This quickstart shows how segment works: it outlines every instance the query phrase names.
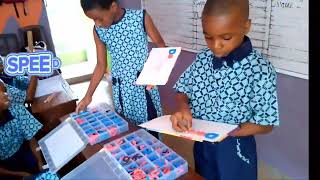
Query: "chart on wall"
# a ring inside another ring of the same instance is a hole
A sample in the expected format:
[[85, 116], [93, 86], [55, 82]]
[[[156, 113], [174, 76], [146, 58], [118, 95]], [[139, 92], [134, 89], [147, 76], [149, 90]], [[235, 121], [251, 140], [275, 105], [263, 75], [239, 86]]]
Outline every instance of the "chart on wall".
[[[249, 0], [250, 4], [250, 18], [252, 22], [251, 30], [248, 36], [251, 38], [253, 46], [260, 51], [272, 62], [278, 72], [297, 77], [308, 79], [309, 50], [308, 17], [308, 0]], [[206, 0], [152, 0], [141, 0], [142, 7], [149, 13], [164, 39], [167, 45], [172, 46], [177, 46], [181, 47], [185, 50], [193, 52], [199, 52], [202, 48], [206, 47], [206, 45], [202, 31], [201, 18], [202, 11], [205, 4]]]

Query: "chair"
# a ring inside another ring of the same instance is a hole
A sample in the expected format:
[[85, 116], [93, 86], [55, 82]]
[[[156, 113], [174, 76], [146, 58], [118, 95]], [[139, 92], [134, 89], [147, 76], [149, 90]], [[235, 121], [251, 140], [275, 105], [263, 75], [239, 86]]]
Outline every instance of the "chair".
[[0, 55], [2, 56], [6, 56], [10, 53], [16, 53], [20, 51], [21, 47], [19, 44], [18, 39], [16, 34], [11, 34], [11, 33], [9, 34], [0, 34]]

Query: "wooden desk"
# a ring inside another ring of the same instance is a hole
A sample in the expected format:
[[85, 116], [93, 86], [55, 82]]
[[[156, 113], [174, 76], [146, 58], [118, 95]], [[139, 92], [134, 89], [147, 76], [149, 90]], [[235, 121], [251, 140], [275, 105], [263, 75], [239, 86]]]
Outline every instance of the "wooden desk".
[[[69, 93], [63, 90], [61, 91], [55, 92], [50, 94], [39, 97], [34, 98], [31, 108], [32, 113], [44, 126], [44, 127], [41, 134], [46, 134], [60, 123], [59, 118], [70, 113], [74, 112], [76, 108], [76, 103], [77, 99], [73, 98]], [[46, 86], [42, 86], [38, 85], [37, 87], [37, 91], [43, 91], [40, 88], [54, 89], [54, 86], [57, 86], [56, 81], [52, 81], [52, 83], [51, 83], [47, 81]], [[48, 97], [52, 97], [51, 101], [45, 102], [48, 98]], [[41, 84], [41, 80], [37, 82]]]
[[[139, 129], [141, 129], [140, 128], [129, 123], [129, 129], [127, 132], [123, 133], [97, 144], [93, 146], [89, 145], [77, 156], [65, 166], [58, 172], [62, 177], [74, 169], [97, 152], [100, 151], [103, 146], [103, 145], [116, 139], [122, 137]], [[199, 175], [191, 168], [189, 166], [188, 173], [177, 179], [181, 180], [202, 180], [203, 178]], [[59, 119], [60, 121], [61, 122], [62, 122], [69, 116], [67, 115]]]

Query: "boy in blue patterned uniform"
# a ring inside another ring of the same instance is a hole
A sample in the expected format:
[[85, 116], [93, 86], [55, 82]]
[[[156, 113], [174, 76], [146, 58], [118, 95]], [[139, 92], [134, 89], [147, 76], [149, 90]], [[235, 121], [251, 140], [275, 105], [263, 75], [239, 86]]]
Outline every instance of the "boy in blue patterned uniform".
[[85, 96], [79, 104], [76, 110], [78, 112], [86, 108], [91, 101], [92, 96], [97, 86], [104, 74], [106, 67], [106, 49], [109, 50], [112, 60], [112, 65], [111, 69], [113, 98], [115, 110], [131, 122], [137, 125], [162, 115], [159, 92], [157, 88], [155, 87], [148, 91], [145, 86], [136, 86], [135, 82], [147, 59], [148, 55], [148, 42], [147, 37], [149, 36], [154, 43], [159, 47], [165, 47], [165, 43], [154, 25], [150, 16], [143, 10], [121, 9], [115, 0], [81, 0], [81, 5], [87, 17], [91, 18], [96, 23], [93, 31], [97, 52], [97, 64], [87, 92]]
[[250, 40], [246, 35], [250, 29], [251, 23], [249, 19], [249, 6], [248, 0], [208, 0], [205, 5], [202, 18], [203, 31], [208, 47], [197, 54], [196, 60], [192, 64], [181, 76], [174, 88], [178, 92], [176, 96], [179, 106], [179, 110], [171, 116], [172, 125], [175, 130], [180, 131], [186, 131], [192, 127], [192, 117], [200, 119], [231, 124], [237, 124], [240, 128], [234, 132], [222, 142], [216, 144], [205, 142], [196, 142], [194, 146], [194, 155], [196, 171], [206, 179], [229, 180], [257, 180], [257, 163], [256, 146], [254, 135], [259, 134], [265, 134], [271, 132], [274, 126], [279, 126], [279, 119], [276, 86], [276, 73], [271, 63], [261, 56], [262, 55], [252, 48]]

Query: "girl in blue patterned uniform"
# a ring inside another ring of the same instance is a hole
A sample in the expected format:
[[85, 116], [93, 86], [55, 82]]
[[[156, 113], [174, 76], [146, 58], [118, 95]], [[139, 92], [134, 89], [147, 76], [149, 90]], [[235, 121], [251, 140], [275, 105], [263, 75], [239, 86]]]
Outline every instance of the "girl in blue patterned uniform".
[[165, 47], [165, 43], [154, 25], [150, 16], [143, 10], [138, 10], [124, 9], [120, 7], [115, 0], [81, 0], [81, 5], [87, 17], [91, 18], [95, 23], [93, 31], [97, 52], [97, 63], [87, 92], [85, 96], [79, 104], [76, 110], [78, 112], [85, 109], [92, 100], [92, 96], [97, 86], [103, 77], [106, 67], [106, 48], [110, 53], [112, 61], [112, 65], [111, 69], [113, 98], [115, 110], [131, 122], [137, 125], [162, 115], [159, 93], [157, 87], [147, 90], [149, 87], [135, 85], [135, 82], [147, 59], [148, 55], [148, 41], [147, 37], [149, 36], [153, 42], [159, 47]]
[[198, 54], [196, 59], [193, 63], [182, 75], [174, 87], [178, 93], [176, 96], [180, 110], [171, 116], [172, 125], [175, 130], [180, 131], [186, 131], [192, 127], [192, 117], [205, 120], [239, 125], [240, 128], [220, 143], [215, 144], [206, 142], [196, 142], [194, 146], [194, 155], [196, 171], [207, 180], [257, 180], [257, 161], [256, 146], [254, 135], [259, 134], [265, 134], [271, 132], [274, 126], [279, 126], [279, 119], [276, 86], [276, 73], [271, 63], [261, 56], [262, 55], [252, 48], [251, 41], [246, 35], [250, 29], [251, 23], [249, 19], [249, 9], [248, 0], [207, 0], [204, 9], [202, 19], [203, 31], [208, 47], [204, 49]]

